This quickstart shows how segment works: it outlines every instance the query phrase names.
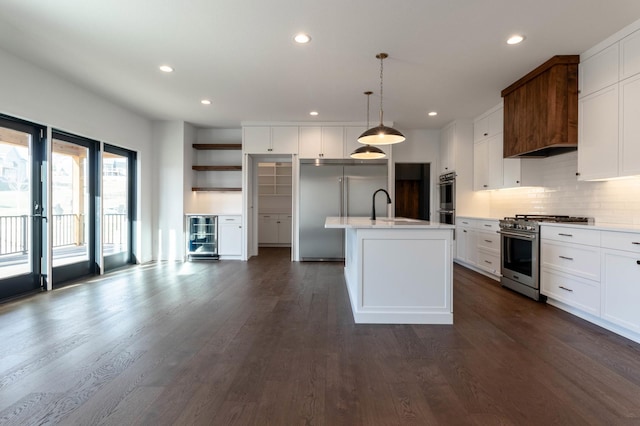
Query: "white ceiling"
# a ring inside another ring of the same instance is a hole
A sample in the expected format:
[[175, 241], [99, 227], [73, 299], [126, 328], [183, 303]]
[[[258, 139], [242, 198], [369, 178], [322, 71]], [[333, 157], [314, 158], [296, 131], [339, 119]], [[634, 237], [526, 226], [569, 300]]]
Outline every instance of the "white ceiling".
[[[640, 17], [640, 0], [323, 0], [317, 1], [263, 0], [0, 0], [0, 48], [60, 75], [150, 119], [187, 121], [200, 127], [239, 127], [242, 121], [365, 121], [365, 90], [373, 90], [371, 116], [376, 122], [379, 102], [379, 51], [391, 55], [384, 63], [384, 99], [385, 121], [391, 120], [401, 129], [438, 128], [455, 118], [476, 116], [499, 102], [501, 90], [555, 54], [579, 54]], [[298, 46], [291, 38], [300, 30], [311, 34], [312, 43]], [[517, 46], [506, 46], [505, 39], [514, 32], [526, 35], [525, 42]], [[160, 73], [158, 66], [165, 63], [176, 68], [173, 74]], [[201, 98], [211, 98], [212, 106], [200, 105]], [[436, 118], [426, 117], [431, 109], [440, 112]], [[312, 109], [321, 112], [315, 119], [307, 115]]]

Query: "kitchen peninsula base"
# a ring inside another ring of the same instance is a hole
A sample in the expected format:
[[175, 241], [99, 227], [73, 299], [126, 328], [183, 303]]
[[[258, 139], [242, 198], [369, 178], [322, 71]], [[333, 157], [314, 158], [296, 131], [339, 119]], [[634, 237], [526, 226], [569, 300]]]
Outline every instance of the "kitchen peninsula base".
[[354, 317], [356, 323], [417, 324], [453, 324], [452, 297], [452, 242], [453, 226], [409, 219], [381, 219], [374, 221], [364, 218], [346, 218], [328, 217], [325, 224], [325, 228], [344, 228], [346, 241], [345, 277]]

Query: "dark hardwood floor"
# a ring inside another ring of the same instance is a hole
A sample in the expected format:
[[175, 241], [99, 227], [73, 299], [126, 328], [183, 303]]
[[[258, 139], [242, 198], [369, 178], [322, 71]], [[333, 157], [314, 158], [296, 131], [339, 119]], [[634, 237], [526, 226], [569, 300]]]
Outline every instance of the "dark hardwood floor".
[[340, 263], [290, 263], [287, 249], [263, 249], [260, 256], [247, 262], [233, 261], [153, 264], [138, 266], [79, 284], [0, 305], [0, 424], [31, 425], [59, 424], [70, 425], [255, 425], [640, 425], [640, 346], [545, 304], [537, 303], [500, 287], [499, 283], [456, 265], [454, 272], [454, 325], [354, 325]]

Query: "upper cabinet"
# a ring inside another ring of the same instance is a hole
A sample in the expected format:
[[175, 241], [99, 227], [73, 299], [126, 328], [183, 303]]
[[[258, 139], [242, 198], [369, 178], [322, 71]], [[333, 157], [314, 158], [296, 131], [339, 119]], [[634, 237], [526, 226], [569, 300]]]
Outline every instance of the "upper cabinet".
[[323, 127], [299, 127], [299, 154], [300, 158], [314, 158], [337, 159], [343, 158], [344, 154], [344, 128], [340, 126], [330, 127], [321, 126]]
[[463, 147], [467, 145], [467, 141], [470, 141], [472, 131], [471, 127], [471, 123], [464, 120], [457, 120], [441, 128], [439, 166], [440, 173], [446, 173], [456, 171], [457, 163], [461, 163], [457, 159], [458, 156], [467, 154]]
[[298, 126], [252, 126], [250, 127], [243, 127], [243, 150], [245, 153], [258, 154], [298, 154]]
[[566, 55], [564, 56], [555, 56], [501, 92], [504, 102], [504, 157], [535, 156], [542, 157], [576, 149], [578, 142], [577, 130], [578, 122], [578, 69], [579, 55]]
[[580, 65], [581, 87], [579, 103], [579, 127], [578, 180], [600, 180], [640, 174], [640, 146], [637, 142], [640, 137], [640, 123], [638, 119], [640, 115], [640, 31], [636, 31], [614, 43], [595, 52], [587, 52]]

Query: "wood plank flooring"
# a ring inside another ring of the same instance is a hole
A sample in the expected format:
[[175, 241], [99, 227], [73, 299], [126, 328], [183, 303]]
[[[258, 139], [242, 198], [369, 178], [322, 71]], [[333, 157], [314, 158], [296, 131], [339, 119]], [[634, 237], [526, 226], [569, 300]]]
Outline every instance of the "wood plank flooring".
[[454, 269], [454, 325], [354, 325], [340, 263], [290, 263], [288, 249], [262, 249], [260, 256], [247, 262], [232, 261], [152, 264], [139, 266], [50, 292], [0, 305], [0, 425], [541, 425], [640, 425], [640, 346], [547, 305], [537, 303], [500, 287], [498, 283], [457, 265]]

